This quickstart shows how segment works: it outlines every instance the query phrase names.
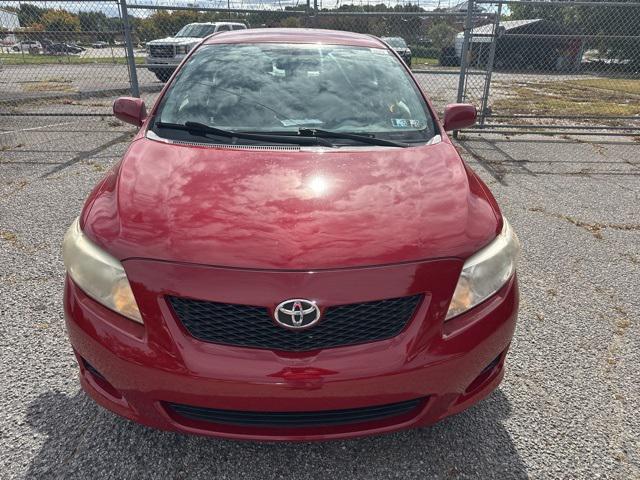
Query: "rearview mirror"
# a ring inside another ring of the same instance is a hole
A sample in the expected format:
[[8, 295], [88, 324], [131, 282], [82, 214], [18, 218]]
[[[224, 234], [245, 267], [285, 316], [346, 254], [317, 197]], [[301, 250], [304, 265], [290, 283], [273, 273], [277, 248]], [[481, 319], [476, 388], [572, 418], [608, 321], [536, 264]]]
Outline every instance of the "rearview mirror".
[[116, 118], [124, 122], [140, 127], [147, 116], [144, 101], [139, 98], [131, 97], [121, 97], [116, 99], [113, 105], [113, 113]]
[[443, 126], [445, 131], [450, 131], [472, 126], [475, 124], [477, 116], [477, 111], [475, 105], [470, 104], [455, 103], [457, 104], [450, 104], [445, 107], [444, 114], [444, 121]]

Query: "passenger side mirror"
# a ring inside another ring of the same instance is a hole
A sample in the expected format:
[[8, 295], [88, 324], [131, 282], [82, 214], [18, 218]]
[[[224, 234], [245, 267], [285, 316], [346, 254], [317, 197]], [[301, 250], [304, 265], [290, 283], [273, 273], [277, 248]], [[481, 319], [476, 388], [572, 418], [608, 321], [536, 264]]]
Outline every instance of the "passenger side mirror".
[[144, 101], [139, 98], [131, 97], [121, 97], [116, 99], [113, 105], [113, 113], [116, 118], [122, 121], [140, 127], [144, 121], [147, 115]]
[[444, 119], [443, 126], [445, 131], [450, 131], [472, 126], [475, 124], [477, 117], [477, 111], [475, 105], [470, 104], [455, 103], [457, 104], [450, 104], [445, 107], [444, 114]]

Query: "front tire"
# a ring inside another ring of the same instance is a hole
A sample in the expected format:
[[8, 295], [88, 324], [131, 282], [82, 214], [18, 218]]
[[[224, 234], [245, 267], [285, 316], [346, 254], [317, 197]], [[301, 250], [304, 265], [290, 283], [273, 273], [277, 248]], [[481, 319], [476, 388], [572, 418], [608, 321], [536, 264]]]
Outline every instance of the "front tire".
[[169, 69], [161, 69], [163, 70], [158, 70], [154, 71], [155, 74], [158, 80], [164, 83], [166, 83], [169, 79], [173, 73], [173, 70]]

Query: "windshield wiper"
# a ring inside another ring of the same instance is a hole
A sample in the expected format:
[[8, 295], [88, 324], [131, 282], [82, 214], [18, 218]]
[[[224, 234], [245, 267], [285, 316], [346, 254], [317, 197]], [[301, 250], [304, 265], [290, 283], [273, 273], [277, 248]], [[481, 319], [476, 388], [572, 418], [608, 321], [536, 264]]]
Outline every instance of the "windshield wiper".
[[209, 126], [203, 123], [188, 121], [183, 124], [172, 123], [157, 121], [154, 125], [160, 128], [166, 128], [186, 131], [193, 134], [206, 136], [207, 134], [225, 137], [257, 141], [263, 141], [271, 143], [279, 143], [301, 145], [305, 146], [310, 145], [321, 145], [330, 147], [334, 147], [334, 144], [320, 137], [288, 136], [267, 133], [263, 134], [258, 134], [232, 131]]
[[312, 128], [299, 128], [298, 133], [303, 137], [328, 138], [337, 138], [348, 139], [371, 145], [388, 146], [406, 148], [410, 146], [409, 144], [378, 138], [372, 136], [335, 131], [331, 131]]

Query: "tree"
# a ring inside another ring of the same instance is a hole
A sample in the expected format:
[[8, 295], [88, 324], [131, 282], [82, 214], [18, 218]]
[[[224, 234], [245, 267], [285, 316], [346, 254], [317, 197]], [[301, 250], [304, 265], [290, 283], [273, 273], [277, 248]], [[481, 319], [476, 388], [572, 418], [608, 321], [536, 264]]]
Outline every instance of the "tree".
[[299, 28], [303, 26], [302, 22], [301, 22], [300, 18], [292, 16], [291, 16], [284, 19], [280, 22], [280, 27], [287, 28]]
[[457, 30], [454, 27], [443, 21], [441, 21], [433, 24], [428, 31], [428, 35], [432, 42], [433, 47], [439, 50], [453, 45], [457, 34]]
[[58, 32], [75, 32], [80, 31], [80, 21], [77, 16], [67, 11], [55, 9], [57, 10], [47, 10], [42, 16], [41, 21], [44, 25], [47, 31]]
[[80, 24], [81, 31], [88, 32], [94, 32], [92, 31], [103, 32], [108, 31], [108, 26], [109, 22], [108, 18], [104, 13], [100, 12], [87, 12], [81, 11], [77, 13]]
[[41, 19], [43, 15], [47, 10], [47, 9], [39, 7], [35, 5], [26, 3], [28, 4], [21, 4], [19, 10], [17, 11], [19, 22], [22, 27], [29, 27], [35, 23], [41, 23]]

